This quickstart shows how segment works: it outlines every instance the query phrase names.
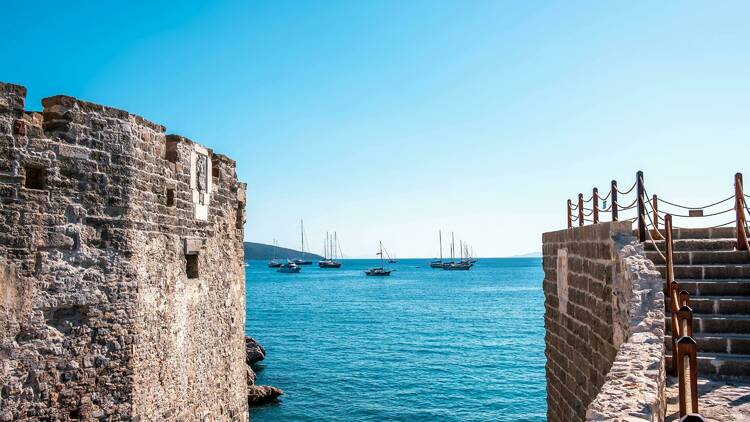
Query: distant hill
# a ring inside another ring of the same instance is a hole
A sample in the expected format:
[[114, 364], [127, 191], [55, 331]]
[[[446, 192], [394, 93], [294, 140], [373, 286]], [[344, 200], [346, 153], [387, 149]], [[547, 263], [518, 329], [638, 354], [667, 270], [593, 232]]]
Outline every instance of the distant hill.
[[512, 257], [542, 257], [542, 252], [532, 252], [528, 253], [519, 255], [515, 255]]
[[[252, 242], [244, 242], [245, 259], [258, 260], [269, 260], [273, 258], [273, 245], [264, 244]], [[277, 247], [276, 252], [276, 259], [296, 258], [301, 257], [301, 252], [289, 248]], [[305, 258], [312, 260], [320, 260], [324, 258], [306, 251]]]

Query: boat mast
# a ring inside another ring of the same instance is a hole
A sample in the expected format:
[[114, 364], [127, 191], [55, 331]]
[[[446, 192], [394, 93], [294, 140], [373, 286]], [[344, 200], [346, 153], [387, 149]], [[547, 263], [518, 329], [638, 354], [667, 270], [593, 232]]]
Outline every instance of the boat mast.
[[338, 247], [337, 234], [337, 232], [334, 232], [334, 240], [333, 247], [332, 256], [335, 256], [336, 252], [336, 248]]
[[382, 242], [383, 241], [379, 242], [379, 252], [381, 264], [381, 269], [384, 268], [383, 261], [383, 251]]
[[451, 253], [451, 261], [454, 261], [454, 244], [455, 246], [454, 232], [452, 232]]
[[304, 241], [304, 229], [303, 220], [301, 220], [301, 245], [302, 259], [303, 261], [305, 256]]
[[440, 262], [444, 261], [443, 260], [442, 249], [442, 237], [441, 230], [439, 230], [439, 236], [440, 254]]

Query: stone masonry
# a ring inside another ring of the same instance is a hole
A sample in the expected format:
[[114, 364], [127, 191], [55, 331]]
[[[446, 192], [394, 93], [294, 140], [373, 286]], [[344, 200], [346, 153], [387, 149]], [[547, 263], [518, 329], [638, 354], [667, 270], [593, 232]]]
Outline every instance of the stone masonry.
[[82, 101], [64, 95], [43, 99], [43, 112], [24, 111], [25, 87], [0, 83], [0, 420], [246, 420], [247, 404], [244, 327], [245, 293], [242, 243], [246, 186], [236, 180], [235, 162], [180, 136], [166, 135], [164, 127], [127, 112]]
[[548, 420], [565, 422], [585, 420], [588, 406], [600, 392], [621, 346], [628, 338], [630, 326], [630, 311], [632, 286], [629, 279], [617, 276], [624, 272], [619, 254], [621, 249], [633, 240], [631, 222], [612, 222], [551, 232], [543, 235], [543, 264], [545, 275], [543, 286], [545, 297], [545, 326]]

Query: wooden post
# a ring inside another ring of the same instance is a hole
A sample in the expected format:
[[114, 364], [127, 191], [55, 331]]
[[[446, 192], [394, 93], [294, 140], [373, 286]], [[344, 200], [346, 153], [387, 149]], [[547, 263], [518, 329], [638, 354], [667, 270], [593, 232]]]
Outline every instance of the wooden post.
[[578, 210], [579, 226], [583, 226], [584, 224], [584, 213], [583, 208], [584, 210], [583, 194], [579, 192], [578, 199]]
[[568, 199], [567, 202], [567, 226], [568, 228], [572, 228], [572, 203], [570, 199]]
[[687, 336], [692, 337], [693, 333], [692, 324], [693, 318], [692, 309], [687, 306], [681, 306], [678, 312], [678, 318], [680, 330], [680, 337]]
[[594, 224], [598, 224], [599, 222], [598, 198], [598, 190], [597, 188], [593, 188], [592, 194], [593, 222]]
[[744, 199], [743, 182], [742, 173], [735, 173], [735, 202], [736, 218], [737, 240], [737, 250], [748, 250], [748, 242], [745, 225], [746, 221], [745, 211], [744, 207], [745, 203]]
[[618, 212], [617, 193], [618, 195], [617, 188], [617, 184], [616, 180], [611, 180], [611, 201], [612, 221], [618, 221]]
[[637, 185], [637, 209], [638, 215], [637, 219], [638, 227], [638, 236], [640, 242], [645, 242], [646, 240], [645, 206], [645, 194], [643, 176], [643, 172], [638, 170], [636, 183]]
[[[679, 409], [679, 415], [681, 418], [687, 415], [689, 411], [694, 414], [698, 414], [697, 377], [697, 362], [696, 353], [697, 345], [695, 340], [691, 337], [687, 336], [683, 336], [677, 342], [677, 352], [672, 355], [676, 356], [678, 361]], [[690, 408], [688, 409], [687, 399], [690, 401]]]
[[659, 225], [658, 202], [657, 195], [654, 194], [652, 197], [653, 219], [653, 223], [654, 227], [653, 230], [652, 235], [656, 240], [659, 236], [659, 228], [658, 230]]
[[689, 306], [690, 302], [689, 301], [689, 293], [685, 290], [683, 290], [679, 292], [679, 298], [680, 306]]

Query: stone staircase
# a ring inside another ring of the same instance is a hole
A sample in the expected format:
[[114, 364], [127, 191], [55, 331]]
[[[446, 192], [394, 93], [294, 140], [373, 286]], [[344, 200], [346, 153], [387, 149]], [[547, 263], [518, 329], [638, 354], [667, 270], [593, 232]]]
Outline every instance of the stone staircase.
[[[698, 375], [725, 378], [750, 378], [750, 252], [736, 250], [736, 233], [734, 227], [707, 229], [673, 229], [675, 278], [681, 289], [690, 292], [690, 306], [693, 311], [693, 336], [698, 345]], [[661, 274], [665, 276], [665, 263], [654, 248], [664, 251], [664, 241], [655, 241], [656, 245], [646, 241], [645, 248], [648, 256], [656, 265]], [[665, 344], [667, 348], [667, 367], [671, 369], [671, 358], [670, 301], [665, 292], [666, 301], [666, 327]]]

